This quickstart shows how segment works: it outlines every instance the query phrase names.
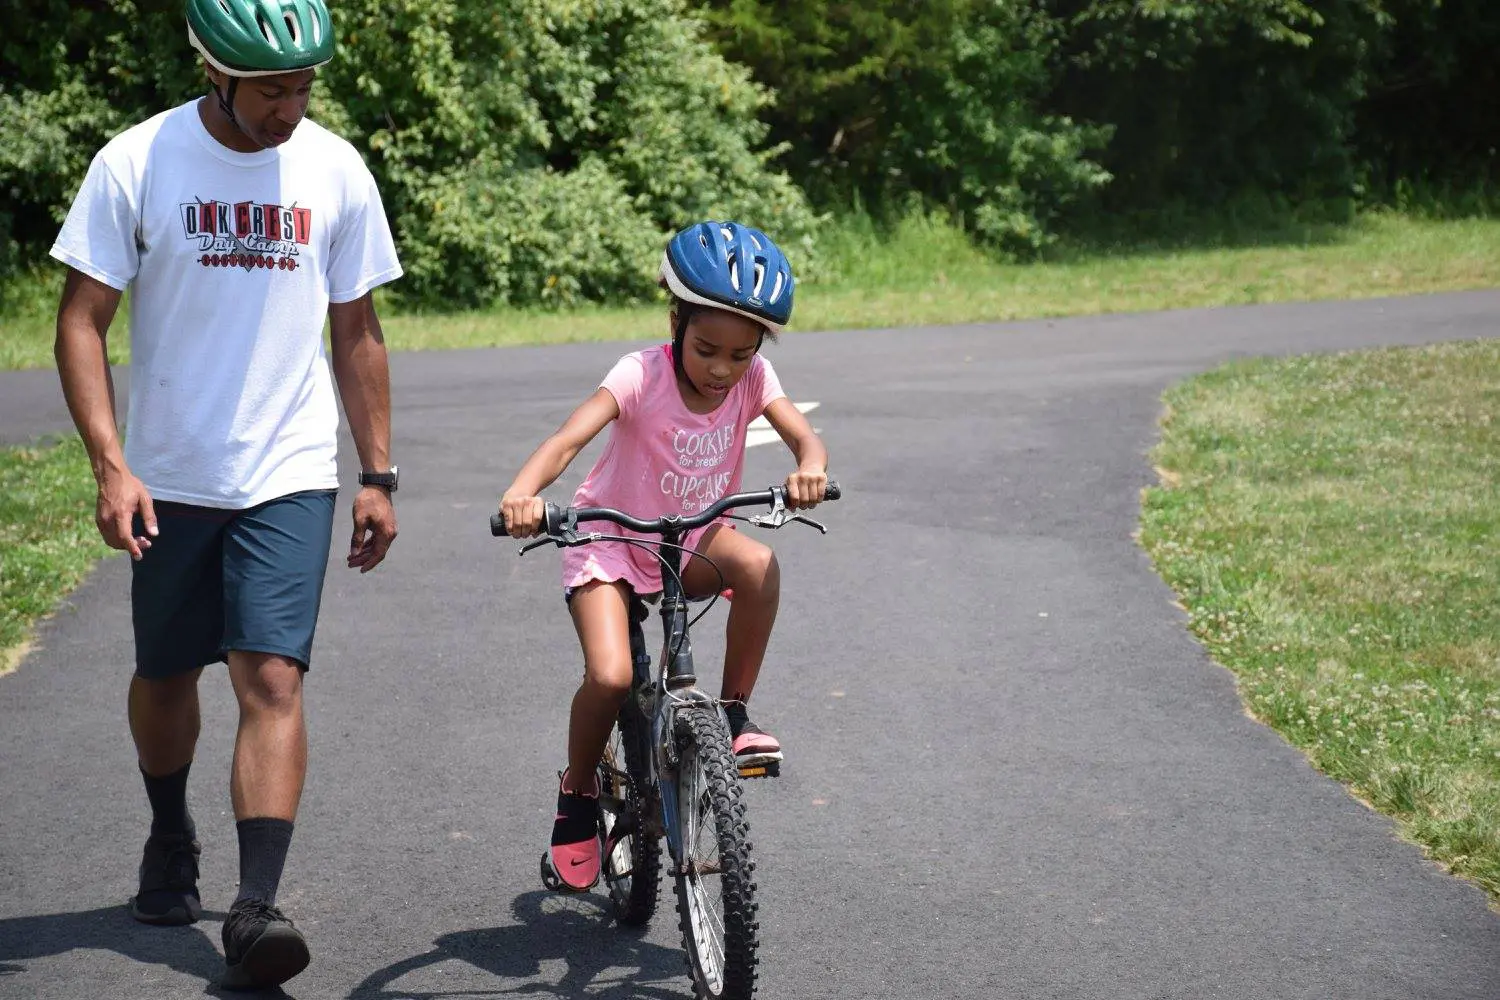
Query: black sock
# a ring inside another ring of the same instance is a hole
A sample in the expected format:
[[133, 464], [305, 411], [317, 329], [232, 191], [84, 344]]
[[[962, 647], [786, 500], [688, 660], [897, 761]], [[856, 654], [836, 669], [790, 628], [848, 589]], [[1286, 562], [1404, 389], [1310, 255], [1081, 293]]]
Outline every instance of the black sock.
[[191, 761], [179, 770], [166, 776], [154, 777], [148, 774], [142, 766], [141, 771], [153, 815], [151, 827], [151, 835], [195, 835], [194, 825], [188, 810], [186, 798], [186, 785]]
[[240, 884], [236, 902], [247, 899], [257, 899], [269, 904], [274, 904], [293, 831], [293, 822], [272, 818], [253, 818], [236, 822], [240, 855]]

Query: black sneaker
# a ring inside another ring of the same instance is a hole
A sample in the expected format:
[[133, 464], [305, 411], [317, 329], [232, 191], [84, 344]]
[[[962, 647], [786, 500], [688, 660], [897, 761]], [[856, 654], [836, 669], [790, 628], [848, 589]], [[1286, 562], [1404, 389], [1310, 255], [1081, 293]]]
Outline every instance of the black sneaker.
[[310, 954], [304, 937], [278, 908], [260, 900], [248, 899], [234, 902], [222, 928], [227, 972], [220, 983], [223, 988], [231, 990], [252, 990], [278, 986], [302, 972], [310, 962]]
[[199, 870], [200, 845], [191, 834], [176, 835], [153, 835], [147, 839], [141, 864], [139, 891], [130, 901], [130, 912], [137, 921], [155, 925], [186, 925], [197, 921], [201, 915], [201, 904], [197, 882]]

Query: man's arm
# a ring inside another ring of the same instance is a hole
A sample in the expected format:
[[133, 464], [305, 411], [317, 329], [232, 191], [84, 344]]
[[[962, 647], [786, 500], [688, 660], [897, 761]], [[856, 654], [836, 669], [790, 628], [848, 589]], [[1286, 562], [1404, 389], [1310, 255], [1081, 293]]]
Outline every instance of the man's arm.
[[[115, 548], [127, 550], [138, 561], [158, 531], [152, 501], [144, 485], [127, 467], [116, 419], [114, 386], [107, 359], [107, 334], [120, 302], [121, 292], [70, 267], [59, 305], [54, 352], [64, 395], [71, 415], [85, 445], [98, 487], [96, 525], [106, 543]], [[132, 519], [138, 511], [145, 525], [145, 536], [133, 536]]]
[[[390, 470], [390, 406], [388, 354], [371, 293], [349, 302], [331, 304], [329, 308], [332, 367], [363, 471], [385, 472]], [[396, 536], [396, 519], [389, 492], [382, 487], [366, 486], [356, 495], [353, 507], [354, 528], [347, 565], [366, 573], [381, 562]]]

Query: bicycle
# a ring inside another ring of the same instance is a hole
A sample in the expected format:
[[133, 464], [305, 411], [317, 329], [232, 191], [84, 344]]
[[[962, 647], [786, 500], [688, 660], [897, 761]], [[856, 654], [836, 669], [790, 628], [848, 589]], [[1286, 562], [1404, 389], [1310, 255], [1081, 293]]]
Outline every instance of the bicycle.
[[[660, 612], [665, 640], [654, 679], [642, 624], [649, 615], [644, 598], [632, 593], [629, 619], [634, 678], [599, 766], [603, 874], [617, 922], [642, 927], [654, 916], [658, 900], [662, 839], [666, 840], [676, 886], [680, 929], [696, 996], [708, 1000], [748, 1000], [754, 993], [758, 945], [754, 869], [739, 780], [779, 774], [779, 761], [740, 768], [735, 765], [728, 723], [720, 701], [696, 687], [689, 631], [717, 601], [717, 593], [690, 622], [681, 574], [685, 535], [725, 515], [770, 530], [798, 521], [826, 533], [826, 527], [786, 507], [784, 487], [731, 495], [692, 516], [670, 515], [646, 521], [616, 509], [545, 506], [543, 537], [521, 547], [521, 556], [542, 545], [571, 546], [617, 540], [651, 549], [663, 563]], [[661, 535], [659, 541], [577, 530], [581, 522], [605, 521], [639, 533]], [[555, 891], [567, 890], [544, 851], [541, 862], [542, 884]], [[770, 504], [770, 512], [748, 517], [728, 513], [734, 509]], [[492, 535], [507, 535], [502, 517], [491, 515]], [[829, 481], [824, 500], [840, 499], [840, 487]], [[707, 882], [718, 876], [717, 893]]]

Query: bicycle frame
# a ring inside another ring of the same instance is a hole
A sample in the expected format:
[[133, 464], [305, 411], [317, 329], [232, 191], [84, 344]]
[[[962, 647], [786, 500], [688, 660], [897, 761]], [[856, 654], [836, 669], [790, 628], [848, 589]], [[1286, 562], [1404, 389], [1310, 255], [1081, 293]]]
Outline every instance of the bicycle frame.
[[[651, 745], [640, 757], [648, 762], [649, 784], [659, 797], [663, 827], [674, 868], [681, 869], [683, 848], [678, 839], [676, 781], [660, 779], [675, 776], [677, 763], [673, 735], [677, 711], [687, 706], [710, 706], [723, 717], [719, 701], [697, 687], [689, 632], [688, 599], [680, 584], [684, 532], [675, 519], [666, 519], [659, 553], [664, 562], [659, 613], [663, 628], [663, 643], [656, 679], [651, 678], [642, 616], [630, 613], [631, 643], [634, 666], [632, 697], [637, 698], [635, 705], [650, 723]], [[647, 694], [647, 704], [640, 704], [640, 694]], [[645, 604], [638, 595], [633, 600]]]

